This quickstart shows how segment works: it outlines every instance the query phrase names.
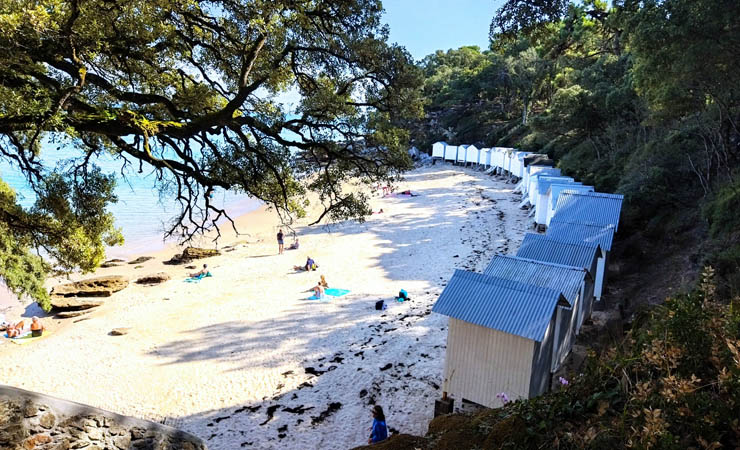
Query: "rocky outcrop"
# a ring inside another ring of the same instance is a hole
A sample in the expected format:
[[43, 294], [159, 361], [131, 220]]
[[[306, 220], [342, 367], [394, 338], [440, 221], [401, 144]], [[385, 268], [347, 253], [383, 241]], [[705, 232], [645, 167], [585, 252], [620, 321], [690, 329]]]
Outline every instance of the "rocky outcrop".
[[207, 249], [191, 247], [187, 247], [182, 254], [176, 254], [169, 260], [164, 262], [164, 264], [171, 265], [185, 264], [197, 259], [212, 257], [221, 255], [220, 251], [216, 249]]
[[68, 297], [57, 297], [52, 295], [51, 300], [51, 304], [55, 309], [62, 310], [81, 310], [90, 309], [102, 305], [105, 301], [98, 299], [90, 298]]
[[106, 261], [99, 267], [104, 268], [116, 267], [122, 265], [125, 261], [121, 259], [113, 259], [111, 260]]
[[154, 259], [154, 257], [148, 256], [142, 256], [128, 262], [128, 264], [134, 265], [135, 264], [140, 264], [150, 260]]
[[117, 292], [127, 287], [129, 282], [127, 278], [122, 276], [104, 276], [61, 285], [53, 288], [51, 294], [52, 298], [57, 297], [108, 297]]
[[134, 282], [137, 284], [149, 285], [153, 285], [160, 284], [167, 281], [171, 279], [170, 275], [164, 272], [160, 272], [158, 273], [149, 275], [139, 278]]
[[84, 448], [88, 450], [100, 450], [104, 449], [119, 450], [135, 449], [168, 450], [207, 450], [205, 443], [195, 436], [164, 425], [120, 415], [84, 405], [15, 388], [0, 385], [0, 448], [12, 450], [33, 449], [69, 449]]

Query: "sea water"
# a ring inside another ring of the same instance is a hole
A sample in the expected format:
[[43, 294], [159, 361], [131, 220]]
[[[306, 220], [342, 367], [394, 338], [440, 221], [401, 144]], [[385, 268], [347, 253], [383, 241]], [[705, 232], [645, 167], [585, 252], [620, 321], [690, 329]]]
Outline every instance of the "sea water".
[[[159, 250], [166, 244], [177, 240], [164, 241], [165, 230], [180, 210], [180, 206], [175, 200], [173, 194], [160, 194], [152, 166], [144, 165], [140, 174], [138, 164], [128, 167], [122, 172], [122, 161], [114, 159], [111, 155], [105, 154], [90, 160], [106, 173], [115, 173], [117, 182], [115, 192], [118, 198], [118, 203], [109, 205], [108, 210], [115, 218], [115, 226], [121, 229], [125, 241], [124, 245], [108, 248], [106, 254], [108, 258], [126, 257], [137, 254]], [[246, 195], [218, 189], [213, 192], [210, 202], [216, 207], [224, 209], [232, 219], [258, 208], [262, 202]], [[14, 189], [18, 196], [18, 202], [24, 207], [30, 207], [35, 202], [35, 195], [25, 177], [17, 167], [0, 158], [0, 178]], [[45, 169], [50, 170], [59, 167], [71, 158], [80, 156], [79, 150], [62, 148], [45, 150], [41, 154]]]

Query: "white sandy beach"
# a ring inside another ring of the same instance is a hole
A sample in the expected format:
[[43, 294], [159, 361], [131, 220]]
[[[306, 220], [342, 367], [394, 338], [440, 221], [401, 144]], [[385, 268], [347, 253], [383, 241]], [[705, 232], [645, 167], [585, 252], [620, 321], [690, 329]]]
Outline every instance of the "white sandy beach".
[[[172, 275], [172, 280], [155, 287], [129, 286], [81, 321], [45, 319], [53, 332], [43, 339], [22, 346], [0, 341], [1, 383], [80, 402], [127, 415], [162, 421], [200, 436], [211, 449], [257, 448], [304, 449], [344, 449], [366, 443], [371, 421], [370, 404], [376, 402], [384, 407], [390, 429], [422, 435], [433, 413], [434, 399], [441, 395], [447, 319], [429, 311], [456, 267], [481, 271], [496, 252], [507, 253], [517, 248], [526, 228], [526, 212], [518, 209], [519, 196], [511, 193], [513, 186], [470, 169], [438, 164], [409, 172], [397, 188], [421, 194], [417, 197], [372, 197], [372, 207], [385, 213], [371, 216], [364, 225], [353, 222], [307, 228], [299, 223], [300, 250], [277, 255], [277, 217], [263, 208], [237, 220], [248, 236], [226, 235], [220, 246], [238, 242], [234, 250], [206, 260], [214, 276], [192, 284], [183, 282], [189, 269], [161, 264], [176, 250], [160, 251], [138, 269], [131, 265], [98, 270], [98, 275], [122, 274], [131, 278], [163, 271]], [[325, 302], [306, 300], [321, 273], [332, 287], [352, 290], [348, 295]], [[304, 263], [308, 254], [320, 265], [319, 271], [294, 273], [292, 266]], [[392, 299], [400, 289], [406, 289], [413, 300], [399, 304]], [[108, 334], [115, 327], [132, 327], [125, 337]], [[388, 305], [387, 311], [375, 311], [374, 303], [383, 298]], [[286, 246], [292, 241], [286, 230]]]

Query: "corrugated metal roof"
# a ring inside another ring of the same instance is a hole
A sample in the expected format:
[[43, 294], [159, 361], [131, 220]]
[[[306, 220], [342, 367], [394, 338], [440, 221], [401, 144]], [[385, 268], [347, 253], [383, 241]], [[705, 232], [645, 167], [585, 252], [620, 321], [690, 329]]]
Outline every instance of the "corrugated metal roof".
[[557, 219], [556, 216], [551, 221], [547, 230], [546, 236], [565, 242], [581, 243], [594, 246], [597, 245], [606, 251], [610, 251], [612, 245], [615, 228], [611, 225], [595, 225], [565, 222]]
[[552, 184], [558, 182], [562, 183], [569, 182], [576, 183], [572, 177], [558, 176], [546, 176], [540, 175], [537, 179], [537, 189], [540, 194], [546, 194]]
[[554, 290], [519, 283], [509, 280], [493, 278], [485, 275], [457, 269], [434, 305], [431, 311], [467, 322], [541, 342], [544, 336], [556, 306], [564, 300], [561, 294]]
[[495, 255], [484, 272], [485, 275], [512, 280], [523, 283], [554, 290], [562, 293], [569, 303], [573, 305], [582, 283], [588, 274], [586, 270], [580, 267], [569, 266], [519, 257], [500, 255]]
[[575, 191], [593, 192], [594, 190], [593, 186], [586, 186], [580, 185], [580, 182], [575, 182], [578, 184], [568, 183], [566, 184], [554, 183], [549, 186], [552, 191], [551, 200], [551, 208], [555, 209], [559, 195], [559, 194], [565, 190], [571, 189]]
[[544, 235], [533, 233], [526, 233], [522, 242], [516, 256], [536, 260], [576, 267], [581, 267], [590, 271], [594, 260], [600, 252], [600, 247], [587, 244], [579, 243], [564, 242]]
[[623, 195], [592, 192], [581, 192], [566, 190], [560, 193], [553, 218], [555, 220], [574, 223], [580, 223], [596, 225], [608, 225], [610, 224], [615, 226], [615, 232], [618, 231], [619, 218], [623, 199]]

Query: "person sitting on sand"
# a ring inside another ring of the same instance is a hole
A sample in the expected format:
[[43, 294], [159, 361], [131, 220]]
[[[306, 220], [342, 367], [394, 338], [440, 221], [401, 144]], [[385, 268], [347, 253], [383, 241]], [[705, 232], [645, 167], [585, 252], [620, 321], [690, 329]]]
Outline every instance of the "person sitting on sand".
[[319, 298], [323, 298], [324, 296], [324, 287], [319, 284], [312, 288], [314, 292], [314, 297]]
[[329, 287], [324, 275], [320, 275], [320, 279], [318, 283], [318, 285], [324, 288], [328, 288]]
[[32, 317], [32, 322], [30, 327], [31, 333], [33, 337], [37, 337], [42, 336], [43, 332], [45, 329], [44, 325], [40, 322], [39, 318], [35, 316]]
[[371, 213], [374, 214], [380, 214], [384, 213], [384, 210], [381, 208], [379, 211], [375, 212], [375, 211]]
[[202, 270], [198, 272], [190, 274], [191, 277], [194, 278], [203, 277], [207, 275], [209, 273], [207, 264], [204, 264]]
[[299, 242], [298, 238], [295, 238], [295, 241], [290, 245], [288, 249], [290, 250], [299, 249]]
[[318, 267], [318, 266], [314, 260], [309, 256], [308, 255], [307, 260], [305, 266], [305, 270], [308, 271], [313, 270], [315, 271]]

